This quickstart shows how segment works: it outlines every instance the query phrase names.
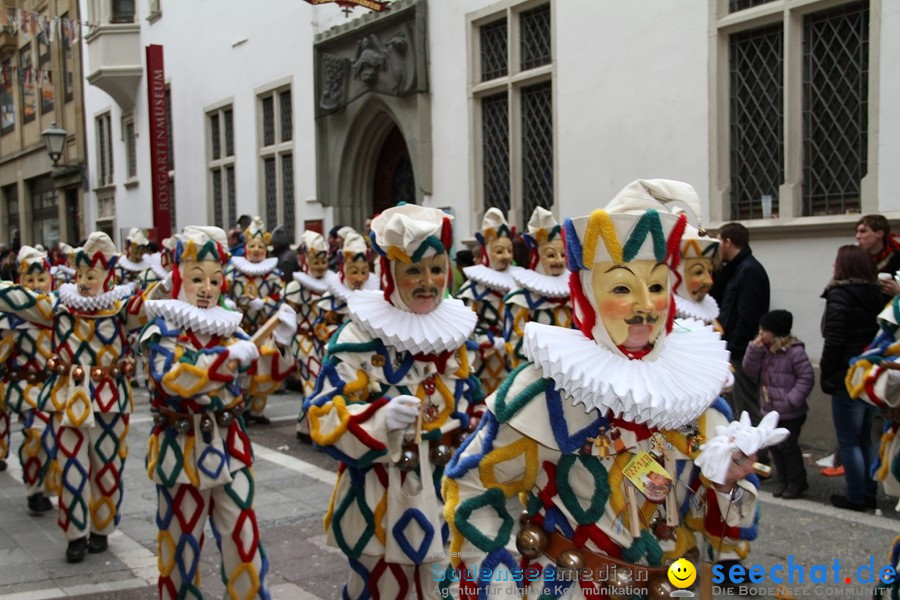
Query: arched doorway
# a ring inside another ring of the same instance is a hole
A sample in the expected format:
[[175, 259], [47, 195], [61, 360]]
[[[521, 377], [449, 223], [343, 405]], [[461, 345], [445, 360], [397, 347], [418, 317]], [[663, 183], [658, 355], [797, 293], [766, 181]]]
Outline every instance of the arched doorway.
[[416, 203], [416, 191], [415, 176], [406, 143], [399, 128], [395, 124], [381, 147], [377, 159], [373, 185], [372, 208], [372, 214], [377, 214], [401, 201], [408, 203]]

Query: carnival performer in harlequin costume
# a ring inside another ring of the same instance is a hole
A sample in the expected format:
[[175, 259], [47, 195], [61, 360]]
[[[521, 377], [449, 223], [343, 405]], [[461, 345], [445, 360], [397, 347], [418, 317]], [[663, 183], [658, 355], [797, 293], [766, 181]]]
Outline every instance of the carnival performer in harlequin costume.
[[564, 250], [560, 226], [551, 213], [542, 207], [536, 207], [529, 221], [527, 231], [522, 235], [530, 249], [530, 268], [515, 270], [513, 277], [517, 285], [503, 298], [504, 312], [503, 328], [509, 366], [514, 368], [527, 359], [522, 352], [522, 340], [525, 324], [531, 321], [568, 328], [572, 327], [572, 316], [569, 301], [569, 273], [566, 267]]
[[54, 278], [56, 287], [64, 283], [70, 283], [74, 282], [75, 270], [71, 265], [72, 258], [74, 257], [74, 250], [68, 243], [60, 242], [58, 251], [51, 267], [51, 274]]
[[[299, 376], [304, 400], [313, 392], [320, 369], [322, 356], [322, 349], [314, 333], [314, 326], [319, 314], [318, 302], [328, 291], [332, 285], [340, 282], [337, 274], [328, 269], [328, 246], [323, 236], [319, 233], [308, 230], [302, 236], [298, 251], [300, 270], [294, 272], [292, 281], [288, 282], [285, 293], [285, 300], [298, 314], [298, 329], [292, 345], [292, 351], [297, 361], [297, 372]], [[309, 442], [309, 429], [302, 400], [297, 425], [297, 436], [299, 440]]]
[[433, 561], [440, 559], [444, 541], [437, 484], [454, 447], [483, 409], [478, 381], [471, 376], [465, 344], [476, 324], [476, 315], [456, 299], [445, 298], [450, 269], [448, 251], [452, 244], [452, 218], [438, 209], [403, 204], [380, 213], [372, 222], [373, 249], [381, 255], [384, 291], [360, 290], [348, 297], [349, 322], [331, 339], [316, 391], [306, 402], [313, 442], [340, 461], [336, 487], [324, 522], [329, 544], [338, 546], [348, 557], [351, 571], [342, 596], [347, 599], [433, 597]]
[[6, 392], [9, 376], [9, 366], [8, 362], [14, 352], [15, 344], [13, 332], [8, 321], [10, 316], [0, 313], [0, 472], [6, 471], [8, 467], [7, 458], [8, 460], [11, 435], [11, 429], [10, 412], [5, 400]]
[[276, 313], [280, 322], [273, 335], [279, 347], [266, 344], [259, 349], [240, 328], [242, 313], [222, 308], [228, 240], [224, 231], [219, 228], [188, 226], [178, 238], [170, 299], [145, 301], [149, 323], [141, 333], [140, 344], [148, 361], [152, 384], [151, 407], [155, 417], [146, 461], [149, 477], [157, 484], [158, 510], [159, 597], [164, 598], [201, 598], [199, 564], [204, 538], [203, 530], [208, 516], [222, 559], [222, 576], [229, 598], [270, 598], [265, 582], [269, 564], [262, 546], [253, 505], [254, 486], [252, 446], [242, 420], [241, 373], [249, 375], [249, 393], [270, 393], [288, 376], [294, 363], [286, 349], [296, 328], [296, 315], [289, 306], [281, 306]]
[[508, 373], [503, 325], [504, 312], [503, 297], [517, 285], [512, 275], [522, 269], [512, 265], [512, 242], [516, 230], [511, 229], [501, 211], [491, 207], [484, 215], [481, 231], [474, 234], [481, 246], [482, 264], [464, 268], [467, 279], [456, 296], [478, 313], [478, 325], [476, 329], [476, 340], [479, 345], [479, 352], [474, 361], [476, 372], [482, 383], [485, 393], [491, 393]]
[[717, 239], [708, 237], [693, 225], [688, 224], [681, 241], [681, 259], [677, 271], [681, 283], [675, 296], [676, 317], [698, 320], [713, 327], [721, 333], [721, 327], [718, 322], [719, 308], [715, 299], [709, 294], [713, 281], [713, 257], [718, 246]]
[[149, 241], [143, 230], [136, 228], [131, 228], [125, 240], [125, 251], [117, 262], [116, 271], [120, 283], [124, 284], [133, 283], [136, 287], [140, 287], [151, 268], [151, 264], [147, 257]]
[[[7, 372], [3, 400], [12, 413], [17, 414], [22, 425], [23, 438], [18, 452], [28, 499], [28, 508], [35, 515], [54, 509], [47, 495], [56, 495], [59, 482], [58, 469], [52, 460], [55, 452], [55, 440], [49, 414], [38, 409], [38, 403], [43, 384], [48, 378], [47, 362], [54, 352], [53, 329], [46, 327], [38, 326], [7, 312], [0, 320], [4, 338], [9, 337], [11, 354], [6, 365]], [[19, 283], [52, 302], [53, 277], [47, 255], [29, 246], [22, 246], [18, 254]]]
[[379, 281], [369, 270], [368, 247], [361, 235], [353, 231], [345, 236], [340, 257], [339, 280], [333, 281], [328, 291], [318, 302], [318, 316], [313, 325], [314, 334], [317, 342], [319, 356], [323, 355], [328, 342], [347, 318], [347, 300], [353, 292], [362, 289], [379, 289]]
[[[576, 329], [527, 323], [522, 347], [529, 360], [516, 368], [487, 402], [489, 411], [448, 465], [443, 485], [444, 513], [451, 527], [450, 558], [456, 574], [442, 583], [456, 599], [487, 598], [486, 585], [495, 586], [490, 597], [603, 598], [611, 587], [610, 597], [641, 597], [635, 589], [650, 588], [650, 598], [670, 597], [665, 562], [685, 555], [695, 544], [692, 529], [699, 527], [730, 542], [740, 525], [751, 525], [756, 509], [755, 488], [744, 481], [759, 447], [781, 440], [787, 431], [774, 429], [774, 416], [754, 429], [746, 419], [729, 424], [718, 412], [707, 409], [716, 399], [728, 368], [728, 354], [718, 334], [695, 320], [672, 331], [673, 268], [678, 262], [678, 244], [686, 221], [665, 210], [664, 201], [697, 199], [689, 185], [667, 180], [637, 180], [624, 189], [603, 209], [565, 222], [564, 231]], [[652, 463], [676, 483], [661, 503], [653, 502], [637, 488]], [[507, 499], [519, 493], [525, 504], [517, 535], [506, 507]], [[533, 575], [515, 581], [509, 571], [527, 567]], [[519, 558], [505, 547], [515, 534]], [[566, 569], [586, 569], [580, 579]], [[529, 577], [539, 591], [528, 590]]]
[[170, 275], [173, 269], [173, 254], [175, 242], [175, 237], [170, 237], [162, 240], [160, 244], [159, 251], [147, 256], [146, 259], [149, 264], [149, 268], [145, 273], [141, 285], [141, 289], [147, 289], [153, 284], [157, 282], [166, 280]]
[[21, 285], [0, 285], [0, 310], [11, 313], [35, 325], [53, 329], [55, 352], [46, 365], [51, 374], [41, 390], [37, 409], [52, 413], [57, 439], [57, 461], [61, 470], [59, 522], [69, 543], [65, 556], [71, 562], [81, 562], [87, 552], [97, 553], [107, 550], [107, 535], [114, 531], [121, 517], [119, 510], [123, 495], [121, 476], [128, 449], [125, 438], [133, 402], [129, 378], [134, 365], [126, 361], [126, 332], [136, 327], [125, 308], [130, 286], [115, 286], [118, 253], [108, 235], [95, 231], [75, 256], [76, 283], [60, 285], [58, 299], [34, 292]]
[[[229, 292], [243, 314], [242, 328], [247, 334], [252, 334], [276, 312], [281, 304], [284, 285], [281, 270], [277, 268], [278, 257], [267, 258], [269, 235], [260, 217], [256, 216], [244, 232], [245, 240], [245, 257], [233, 256], [226, 276]], [[245, 416], [247, 423], [269, 424], [270, 420], [263, 414], [267, 401], [267, 395], [258, 395], [254, 394], [247, 397], [248, 412]]]

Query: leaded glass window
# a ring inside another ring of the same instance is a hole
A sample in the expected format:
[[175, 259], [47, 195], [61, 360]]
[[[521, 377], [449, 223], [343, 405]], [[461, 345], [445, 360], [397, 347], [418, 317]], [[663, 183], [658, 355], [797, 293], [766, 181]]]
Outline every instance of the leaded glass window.
[[214, 169], [212, 173], [213, 199], [213, 220], [215, 225], [221, 228], [224, 228], [222, 186], [221, 173], [221, 169]]
[[805, 16], [804, 21], [804, 110], [803, 114], [804, 140], [804, 180], [803, 191], [805, 215], [843, 214], [849, 210], [858, 211], [860, 207], [860, 184], [867, 171], [869, 14], [868, 2], [860, 2]]
[[729, 0], [729, 12], [734, 12], [766, 4], [775, 0]]
[[273, 228], [278, 222], [277, 190], [276, 169], [276, 163], [275, 158], [268, 158], [264, 160], [264, 182], [266, 223], [269, 228]]
[[480, 27], [481, 49], [481, 80], [486, 81], [507, 75], [508, 71], [507, 42], [507, 21], [505, 18]]
[[275, 132], [274, 125], [275, 121], [274, 112], [274, 98], [271, 96], [262, 99], [263, 127], [263, 146], [270, 146], [275, 144]]
[[285, 154], [281, 156], [282, 173], [282, 182], [284, 213], [284, 218], [281, 224], [284, 225], [285, 229], [292, 235], [294, 230], [294, 193], [293, 170], [293, 156], [290, 154]]
[[522, 12], [520, 17], [521, 37], [520, 42], [521, 70], [527, 70], [551, 63], [552, 58], [551, 49], [551, 36], [550, 5], [546, 4], [530, 10]]
[[233, 119], [233, 112], [231, 109], [223, 111], [225, 143], [225, 156], [234, 156], [234, 142]]
[[280, 101], [280, 109], [281, 141], [284, 142], [292, 140], [292, 114], [291, 93], [289, 89], [279, 95]]
[[779, 186], [784, 180], [783, 115], [783, 27], [779, 24], [732, 35], [730, 39], [731, 119], [731, 219], [762, 218], [762, 195], [772, 195], [772, 212], [777, 214]]
[[230, 220], [226, 225], [229, 223], [236, 222], [237, 218], [235, 179], [235, 168], [232, 166], [226, 168], [226, 189], [227, 197], [228, 215]]
[[522, 164], [523, 186], [523, 217], [529, 218], [535, 207], [540, 206], [549, 209], [553, 206], [553, 146], [552, 101], [551, 86], [549, 81], [522, 89]]
[[212, 158], [215, 160], [221, 158], [220, 128], [219, 119], [219, 113], [215, 113], [210, 116], [210, 132], [211, 138]]
[[487, 97], [482, 100], [483, 175], [484, 187], [484, 208], [497, 207], [505, 213], [510, 209], [509, 139], [508, 100], [506, 92], [493, 96]]

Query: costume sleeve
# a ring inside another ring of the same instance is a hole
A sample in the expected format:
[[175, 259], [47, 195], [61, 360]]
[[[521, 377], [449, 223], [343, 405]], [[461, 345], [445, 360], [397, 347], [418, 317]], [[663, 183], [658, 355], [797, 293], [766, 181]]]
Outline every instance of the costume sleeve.
[[510, 365], [510, 369], [516, 368], [522, 359], [521, 347], [524, 334], [524, 326], [529, 320], [529, 310], [525, 307], [514, 303], [508, 302], [509, 294], [504, 300], [503, 323], [503, 335], [506, 342], [506, 351], [508, 360]]
[[380, 385], [371, 384], [364, 363], [372, 354], [375, 348], [375, 342], [364, 342], [354, 335], [350, 328], [344, 327], [332, 342], [316, 383], [316, 392], [308, 397], [304, 404], [309, 420], [311, 438], [315, 444], [321, 447], [330, 455], [353, 466], [367, 466], [388, 454], [388, 433], [383, 408], [391, 398], [380, 393]]
[[743, 356], [742, 365], [745, 374], [752, 379], [758, 379], [761, 374], [763, 360], [767, 351], [766, 346], [757, 346], [750, 342], [747, 346], [746, 351]]
[[0, 285], [0, 312], [5, 312], [13, 314], [36, 325], [47, 327], [52, 327], [55, 319], [55, 297], [43, 294], [39, 294], [19, 284], [14, 284], [3, 281]]
[[289, 347], [281, 347], [270, 344], [266, 344], [259, 348], [260, 356], [251, 366], [248, 372], [250, 378], [247, 393], [251, 395], [267, 395], [275, 392], [293, 371], [296, 362]]
[[267, 295], [262, 298], [264, 302], [264, 306], [261, 311], [264, 316], [263, 321], [272, 317], [277, 311], [283, 301], [284, 281], [280, 271], [277, 270], [267, 275], [268, 290]]
[[497, 597], [511, 597], [503, 594], [516, 593], [519, 587], [513, 576], [504, 576], [504, 571], [513, 572], [518, 569], [518, 563], [507, 547], [515, 526], [515, 519], [506, 509], [508, 499], [520, 493], [530, 491], [535, 484], [538, 470], [538, 444], [533, 440], [524, 436], [508, 425], [498, 423], [492, 412], [487, 411], [476, 430], [447, 466], [442, 486], [442, 495], [445, 501], [444, 514], [450, 530], [450, 563], [457, 573], [452, 577], [447, 577], [442, 587], [450, 586], [450, 597], [475, 596], [476, 587], [484, 589], [486, 581], [474, 581], [482, 571], [493, 574], [493, 586], [501, 586]]
[[217, 346], [209, 349], [197, 350], [186, 348], [182, 345], [174, 343], [174, 338], [181, 332], [176, 329], [167, 329], [163, 319], [158, 319], [146, 327], [141, 335], [140, 342], [144, 355], [148, 357], [150, 376], [166, 395], [195, 399], [210, 394], [233, 381], [238, 371], [233, 367], [227, 346]]

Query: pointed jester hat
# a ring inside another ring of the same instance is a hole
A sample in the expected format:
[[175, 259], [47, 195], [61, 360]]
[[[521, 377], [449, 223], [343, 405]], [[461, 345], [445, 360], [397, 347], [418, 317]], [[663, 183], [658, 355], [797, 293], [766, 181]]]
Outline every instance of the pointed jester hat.
[[26, 245], [22, 245], [18, 253], [17, 258], [18, 272], [20, 276], [35, 271], [40, 272], [44, 271], [49, 272], [51, 266], [46, 252], [40, 251], [33, 247]]
[[345, 281], [345, 266], [350, 263], [360, 261], [368, 262], [369, 258], [369, 249], [363, 237], [354, 230], [346, 234], [340, 255], [340, 275], [341, 281]]
[[529, 268], [545, 274], [540, 258], [540, 246], [545, 243], [562, 239], [561, 227], [550, 211], [538, 205], [533, 212], [527, 226], [527, 231], [521, 234], [529, 249]]
[[119, 254], [110, 237], [104, 232], [92, 232], [83, 246], [75, 250], [74, 268], [84, 267], [95, 268], [108, 271], [103, 284], [104, 291], [110, 291], [115, 285], [115, 272], [114, 268], [118, 260]]
[[[677, 279], [675, 289], [677, 293], [687, 296], [680, 288], [685, 277], [685, 260], [690, 259], [705, 258], [711, 260], [714, 256], [718, 247], [718, 240], [707, 236], [705, 229], [700, 229], [688, 223], [682, 236], [680, 244], [680, 260], [676, 272]], [[690, 221], [691, 216], [686, 214], [687, 217]]]
[[[224, 267], [228, 261], [228, 249], [227, 235], [221, 228], [210, 226], [186, 226], [180, 235], [175, 236], [174, 262], [176, 266], [172, 274], [172, 288], [171, 293], [173, 299], [182, 299], [183, 265], [189, 261], [214, 261]], [[222, 292], [225, 292], [225, 281], [223, 276]]]
[[453, 244], [452, 216], [439, 209], [407, 204], [401, 204], [384, 211], [372, 220], [370, 236], [373, 248], [381, 257], [382, 285], [385, 299], [395, 306], [404, 310], [408, 310], [395, 287], [395, 276], [394, 269], [397, 262], [409, 264], [418, 262], [427, 257], [441, 254], [446, 255]]
[[502, 212], [497, 207], [492, 207], [485, 212], [482, 222], [482, 229], [474, 234], [481, 247], [482, 264], [493, 268], [491, 264], [490, 253], [490, 244], [495, 240], [503, 237], [513, 240], [515, 236], [515, 227], [511, 228]]
[[256, 216], [252, 218], [251, 222], [244, 232], [245, 250], [250, 241], [256, 238], [261, 238], [265, 246], [268, 247], [271, 236], [267, 230], [261, 216]]
[[[566, 219], [564, 227], [568, 268], [572, 272], [570, 284], [575, 322], [584, 334], [614, 352], [619, 352], [602, 322], [599, 313], [592, 283], [592, 270], [597, 263], [608, 262], [623, 265], [635, 260], [653, 260], [667, 265], [673, 271], [677, 268], [680, 258], [680, 243], [687, 221], [686, 216], [673, 214], [666, 206], [672, 202], [682, 202], [695, 214], [699, 213], [699, 200], [693, 186], [670, 179], [635, 180], [621, 190], [604, 209], [596, 209], [588, 216]], [[673, 276], [670, 272], [670, 298], [666, 326], [660, 336], [661, 340], [671, 329], [675, 313], [673, 303], [674, 289]], [[653, 359], [663, 345], [658, 342], [647, 358]]]
[[302, 235], [297, 249], [301, 271], [305, 273], [309, 273], [308, 257], [311, 255], [315, 256], [326, 257], [328, 252], [328, 245], [324, 237], [320, 233], [310, 230], [305, 230]]

